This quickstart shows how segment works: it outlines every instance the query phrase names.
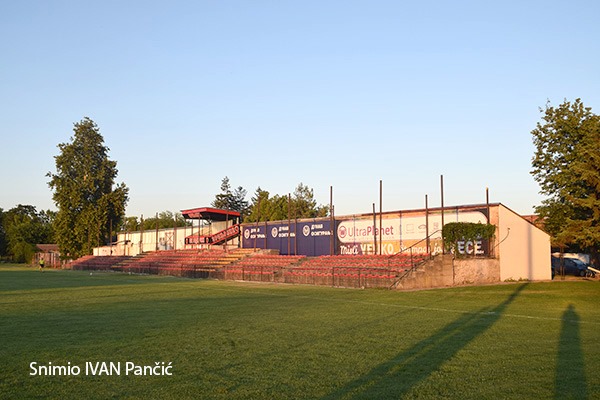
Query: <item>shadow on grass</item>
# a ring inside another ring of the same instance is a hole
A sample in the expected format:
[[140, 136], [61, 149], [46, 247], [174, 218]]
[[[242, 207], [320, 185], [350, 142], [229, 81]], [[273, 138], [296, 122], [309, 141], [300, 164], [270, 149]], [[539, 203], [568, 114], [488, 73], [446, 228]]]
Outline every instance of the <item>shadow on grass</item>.
[[473, 340], [483, 333], [499, 320], [505, 310], [526, 287], [528, 282], [518, 286], [510, 296], [494, 308], [487, 307], [475, 312], [466, 314], [442, 328], [431, 336], [425, 339], [388, 361], [377, 366], [363, 376], [346, 384], [322, 399], [327, 400], [346, 398], [355, 399], [362, 398], [369, 399], [398, 398], [408, 393], [414, 387], [427, 378]]
[[586, 380], [585, 375], [585, 368], [579, 332], [579, 316], [575, 310], [574, 306], [570, 304], [563, 314], [562, 321], [557, 360], [555, 384], [555, 399], [584, 399], [588, 397]]

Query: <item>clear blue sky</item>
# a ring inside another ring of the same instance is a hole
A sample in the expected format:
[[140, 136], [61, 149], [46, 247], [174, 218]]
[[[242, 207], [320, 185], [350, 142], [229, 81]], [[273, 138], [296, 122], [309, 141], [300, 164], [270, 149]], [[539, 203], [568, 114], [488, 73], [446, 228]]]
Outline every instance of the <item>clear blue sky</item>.
[[97, 123], [120, 173], [116, 180], [130, 187], [129, 216], [210, 205], [225, 175], [234, 187], [243, 186], [250, 197], [258, 186], [275, 194], [288, 194], [301, 182], [313, 188], [318, 203], [329, 204], [329, 186], [333, 186], [336, 215], [368, 212], [379, 199], [379, 179], [383, 180], [384, 211], [423, 207], [426, 193], [432, 207], [440, 204], [440, 175], [444, 175], [446, 205], [484, 203], [486, 186], [490, 188], [490, 198], [526, 215], [543, 199], [530, 173], [533, 147], [530, 133], [540, 119], [540, 107], [578, 98], [600, 114], [600, 2], [594, 1], [311, 1], [0, 1], [0, 135], [0, 207], [6, 210], [22, 203], [42, 209], [55, 209], [45, 173], [54, 171], [58, 144], [71, 141], [73, 124], [87, 115]]

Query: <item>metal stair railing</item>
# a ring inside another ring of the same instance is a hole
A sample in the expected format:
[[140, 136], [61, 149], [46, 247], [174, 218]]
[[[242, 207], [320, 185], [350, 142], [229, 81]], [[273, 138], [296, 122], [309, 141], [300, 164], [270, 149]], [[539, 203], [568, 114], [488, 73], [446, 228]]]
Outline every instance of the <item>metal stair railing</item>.
[[[414, 261], [414, 257], [413, 248], [418, 245], [425, 241], [430, 240], [432, 236], [436, 234], [441, 232], [441, 230], [437, 230], [429, 235], [408, 247], [388, 257], [388, 268], [392, 258], [402, 254], [408, 251], [410, 252], [410, 262], [411, 268], [405, 270], [403, 274], [396, 279], [389, 288], [392, 289], [398, 285], [402, 279], [403, 279], [414, 271], [421, 265], [423, 264], [424, 260], [418, 263]], [[430, 251], [427, 255], [430, 260], [434, 257]]]

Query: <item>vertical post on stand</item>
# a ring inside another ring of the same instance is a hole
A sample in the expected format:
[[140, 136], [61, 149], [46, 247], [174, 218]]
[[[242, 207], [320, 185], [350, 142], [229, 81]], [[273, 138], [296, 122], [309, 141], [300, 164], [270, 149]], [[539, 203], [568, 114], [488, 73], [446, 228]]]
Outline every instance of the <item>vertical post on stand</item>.
[[174, 213], [174, 220], [173, 239], [173, 250], [177, 250], [177, 213]]
[[189, 241], [191, 245], [192, 243], [192, 247], [193, 249], [194, 233], [194, 221], [190, 216], [191, 222], [191, 235], [189, 237]]
[[155, 239], [155, 249], [157, 252], [159, 248], [158, 245], [158, 232], [159, 226], [158, 215], [158, 211], [155, 216], [156, 220]]
[[297, 230], [298, 224], [298, 219], [296, 210], [295, 209], [294, 218], [295, 216], [294, 231], [294, 255], [297, 255], [298, 253], [298, 228]]
[[[259, 195], [258, 204], [258, 214], [256, 218], [255, 230], [254, 243], [254, 251], [256, 251], [256, 247], [258, 232], [258, 226], [261, 215], [261, 199]], [[265, 236], [265, 240], [266, 242], [266, 238]]]
[[330, 186], [330, 202], [329, 206], [330, 218], [330, 255], [331, 257], [334, 253], [334, 235], [335, 231], [334, 230], [333, 207], [333, 186]]
[[288, 218], [287, 243], [288, 247], [287, 251], [287, 255], [291, 255], [291, 234], [290, 236], [291, 230], [291, 213], [291, 195], [292, 194], [288, 193]]
[[143, 248], [144, 230], [144, 221], [143, 214], [141, 215], [140, 232], [139, 253], [143, 253], [144, 249]]
[[[444, 188], [443, 175], [440, 175], [440, 180], [441, 200], [441, 228], [443, 232], [444, 224]], [[442, 254], [445, 254], [445, 246], [444, 242], [443, 233], [442, 235]]]
[[[490, 224], [491, 222], [491, 215], [489, 199], [489, 189], [490, 188], [486, 187], [486, 203], [487, 219], [487, 223]], [[495, 253], [494, 248], [495, 250], [495, 246], [491, 246], [493, 245], [489, 239], [487, 242], [487, 252], [489, 257], [494, 257]]]
[[373, 223], [374, 249], [374, 254], [377, 254], [377, 233], [376, 220], [376, 216], [375, 203], [372, 204], [373, 212]]
[[109, 239], [110, 255], [112, 256], [113, 251], [112, 250], [112, 233], [113, 229], [112, 224], [112, 217], [109, 222]]
[[266, 251], [267, 247], [268, 231], [268, 224], [266, 219], [265, 221], [265, 235], [264, 248]]
[[126, 256], [127, 254], [127, 248], [129, 232], [128, 229], [128, 224], [126, 219], [125, 221], [125, 227], [124, 225], [125, 231], [125, 235], [123, 245], [124, 246], [123, 251], [123, 256]]
[[225, 234], [225, 241], [223, 245], [226, 253], [228, 252], [227, 245], [228, 240], [227, 237], [227, 230], [229, 226], [228, 215], [229, 217], [229, 211], [227, 211], [226, 213], [226, 217]]
[[379, 254], [382, 254], [382, 241], [383, 243], [382, 236], [383, 236], [381, 233], [383, 232], [382, 217], [382, 212], [383, 214], [382, 207], [382, 180], [380, 180], [380, 185], [379, 196], [380, 202], [379, 207], [380, 211], [379, 222], [379, 229], [380, 235], [379, 240]]
[[428, 213], [429, 215], [428, 206], [428, 196], [426, 193], [425, 198], [425, 212], [426, 212], [425, 216], [426, 222], [425, 224], [426, 228], [426, 252], [429, 256], [430, 252], [430, 248], [429, 227], [429, 218]]

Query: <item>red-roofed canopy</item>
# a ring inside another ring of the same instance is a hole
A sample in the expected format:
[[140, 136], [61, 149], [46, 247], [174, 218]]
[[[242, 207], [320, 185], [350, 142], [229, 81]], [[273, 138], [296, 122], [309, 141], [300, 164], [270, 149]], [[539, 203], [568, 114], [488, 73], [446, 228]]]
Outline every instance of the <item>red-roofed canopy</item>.
[[240, 217], [240, 213], [236, 211], [219, 209], [207, 207], [197, 208], [185, 210], [180, 211], [185, 219], [200, 219], [212, 221], [221, 221], [232, 220]]

